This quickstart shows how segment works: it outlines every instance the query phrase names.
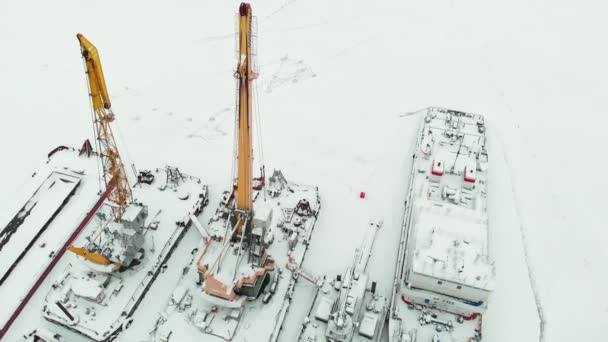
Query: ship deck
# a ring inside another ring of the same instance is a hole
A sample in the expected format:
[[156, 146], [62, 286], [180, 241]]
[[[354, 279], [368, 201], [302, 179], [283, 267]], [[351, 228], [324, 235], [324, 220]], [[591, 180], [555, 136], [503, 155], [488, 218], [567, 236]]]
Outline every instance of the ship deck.
[[[380, 341], [383, 331], [384, 324], [388, 307], [388, 301], [386, 297], [373, 294], [367, 286], [368, 275], [361, 275], [359, 279], [356, 283], [350, 290], [348, 295], [361, 295], [361, 308], [361, 312], [352, 313], [351, 316], [360, 325], [353, 330], [352, 336], [345, 341], [360, 342], [365, 342]], [[325, 341], [328, 327], [329, 315], [332, 307], [341, 293], [333, 287], [335, 279], [331, 281], [326, 280], [317, 290], [308, 317], [307, 323], [303, 325], [298, 341], [302, 342]]]
[[[56, 152], [49, 158], [48, 162], [35, 171], [31, 179], [24, 183], [14, 201], [15, 206], [14, 217], [9, 217], [10, 209], [6, 208], [2, 238], [4, 245], [0, 253], [0, 273], [2, 280], [0, 287], [0, 300], [3, 308], [0, 312], [0, 327], [4, 326], [26, 298], [29, 292], [76, 229], [80, 222], [98, 199], [97, 163], [94, 158], [80, 157], [77, 150], [68, 148]], [[5, 230], [13, 229], [12, 236], [5, 236]], [[22, 205], [21, 209], [16, 205]]]
[[[209, 248], [205, 241], [201, 242], [195, 257], [184, 267], [186, 271], [155, 326], [149, 328], [153, 336], [158, 339], [168, 336], [178, 341], [184, 341], [198, 339], [208, 341], [245, 340], [252, 336], [261, 341], [276, 341], [290, 303], [296, 280], [286, 266], [290, 260], [300, 266], [304, 258], [320, 206], [318, 191], [315, 187], [301, 184], [289, 183], [288, 188], [276, 197], [259, 192], [254, 202], [254, 211], [259, 212], [272, 212], [272, 218], [268, 229], [274, 231], [274, 241], [267, 249], [268, 253], [275, 261], [275, 276], [279, 278], [274, 293], [266, 304], [262, 299], [269, 292], [270, 284], [259, 298], [251, 301], [239, 296], [232, 302], [203, 293], [202, 287], [197, 284], [199, 277], [198, 271], [199, 257], [206, 248], [212, 254], [223, 246], [224, 241], [211, 240]], [[286, 219], [301, 199], [307, 199], [314, 213], [302, 225], [298, 241], [293, 250], [289, 248], [287, 235], [279, 226], [281, 221]], [[213, 220], [205, 229], [213, 236], [225, 236], [225, 220]], [[240, 266], [226, 265], [222, 278], [239, 270]], [[236, 260], [228, 258], [224, 263]], [[225, 253], [232, 254], [232, 250]]]
[[[99, 271], [95, 278], [107, 283], [100, 287], [97, 284], [84, 284], [81, 275], [92, 271], [80, 257], [72, 253], [67, 253], [65, 257], [67, 265], [61, 274], [57, 275], [45, 299], [43, 314], [46, 319], [60, 324], [98, 341], [105, 341], [124, 328], [143, 297], [151, 286], [173, 249], [178, 243], [191, 221], [191, 215], [197, 215], [205, 204], [207, 193], [206, 185], [202, 184], [199, 179], [187, 176], [175, 189], [164, 186], [166, 177], [164, 169], [156, 169], [155, 174], [156, 179], [151, 185], [139, 184], [133, 188], [134, 201], [143, 203], [148, 206], [149, 216], [145, 223], [144, 257], [141, 264], [128, 268], [123, 272], [116, 272], [105, 275]], [[86, 227], [75, 242], [73, 246], [85, 246], [89, 240], [97, 235], [100, 229], [110, 217], [110, 209], [107, 204], [98, 213], [106, 213], [105, 218], [99, 215]], [[75, 295], [75, 289], [96, 295], [95, 291], [99, 292], [99, 287], [106, 296], [100, 304], [88, 299]], [[61, 302], [75, 319], [71, 320], [55, 305], [57, 301]], [[187, 200], [180, 199], [185, 192], [189, 194]]]

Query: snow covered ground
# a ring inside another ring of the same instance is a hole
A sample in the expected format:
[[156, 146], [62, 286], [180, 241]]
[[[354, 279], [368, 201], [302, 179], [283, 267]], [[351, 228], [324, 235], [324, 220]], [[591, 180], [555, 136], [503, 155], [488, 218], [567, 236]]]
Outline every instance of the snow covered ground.
[[[602, 151], [608, 86], [608, 48], [605, 40], [607, 3], [598, 0], [568, 1], [515, 0], [506, 2], [476, 0], [385, 1], [266, 0], [252, 3], [259, 22], [259, 60], [261, 75], [257, 85], [266, 167], [282, 169], [287, 178], [319, 185], [324, 206], [314, 235], [323, 245], [311, 245], [304, 267], [319, 274], [340, 272], [349, 261], [370, 216], [384, 217], [371, 265], [376, 271], [380, 289], [389, 290], [396, 251], [389, 246], [399, 235], [410, 154], [418, 119], [398, 115], [432, 105], [486, 114], [492, 144], [489, 153], [495, 185], [490, 185], [491, 199], [500, 203], [490, 214], [496, 233], [497, 266], [503, 291], [519, 301], [496, 298], [484, 320], [484, 336], [490, 341], [538, 341], [540, 326], [534, 300], [541, 304], [544, 341], [601, 340], [608, 311], [603, 289], [608, 269], [608, 233], [602, 220], [608, 204], [604, 199], [608, 181], [599, 175], [608, 164], [607, 154]], [[92, 132], [84, 72], [75, 34], [82, 31], [99, 48], [117, 119], [118, 139], [124, 156], [143, 169], [165, 162], [209, 182], [211, 194], [229, 185], [235, 87], [231, 74], [235, 63], [235, 15], [239, 1], [109, 1], [90, 3], [79, 1], [6, 1], [0, 2], [0, 98], [1, 102], [0, 151], [2, 156], [0, 208], [13, 208], [13, 195], [43, 160], [49, 150], [61, 144], [79, 146]], [[527, 254], [531, 272], [518, 260]], [[500, 274], [501, 268], [517, 276], [515, 280]], [[368, 192], [365, 201], [356, 197], [360, 191]], [[530, 278], [537, 296], [532, 296]]]

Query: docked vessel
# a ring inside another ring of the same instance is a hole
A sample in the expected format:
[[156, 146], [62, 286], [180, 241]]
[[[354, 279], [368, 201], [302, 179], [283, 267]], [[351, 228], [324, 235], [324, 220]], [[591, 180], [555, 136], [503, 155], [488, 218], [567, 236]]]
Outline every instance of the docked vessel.
[[297, 279], [289, 269], [296, 270], [303, 261], [320, 208], [318, 191], [315, 187], [289, 182], [277, 170], [263, 189], [254, 192], [253, 215], [250, 219], [250, 231], [236, 236], [235, 223], [230, 222], [236, 214], [234, 192], [227, 192], [210, 223], [199, 227], [203, 239], [196, 255], [186, 267], [186, 271], [152, 330], [155, 341], [186, 341], [197, 338], [207, 341], [239, 341], [254, 337], [256, 341], [276, 341], [289, 307]]
[[85, 228], [74, 244], [70, 249], [76, 252], [64, 256], [71, 259], [69, 264], [54, 281], [45, 298], [43, 313], [44, 318], [87, 336], [96, 341], [109, 341], [127, 327], [134, 312], [189, 226], [203, 208], [207, 200], [207, 188], [198, 178], [181, 174], [179, 178], [171, 178], [171, 168], [154, 170], [154, 181], [150, 184], [140, 183], [133, 188], [134, 201], [128, 205], [119, 223], [112, 219], [111, 206], [107, 203], [97, 212], [93, 221]]
[[[46, 163], [36, 169], [28, 180], [22, 184], [12, 203], [4, 206], [6, 210], [6, 225], [0, 223], [0, 266], [0, 302], [4, 308], [0, 313], [0, 339], [1, 339], [63, 254], [65, 249], [78, 234], [80, 221], [104, 199], [98, 192], [98, 184], [96, 156], [86, 148], [91, 145], [87, 140], [81, 149], [60, 146], [49, 153]], [[10, 212], [14, 212], [13, 217], [8, 217]], [[10, 205], [14, 205], [15, 211], [11, 210]]]
[[253, 91], [253, 81], [257, 76], [255, 64], [255, 23], [250, 4], [242, 3], [239, 8], [238, 63], [235, 74], [238, 86], [238, 107], [236, 111], [235, 144], [237, 148], [235, 157], [236, 173], [230, 176], [232, 188], [223, 194], [215, 214], [205, 226], [198, 225], [202, 240], [197, 256], [188, 266], [165, 309], [160, 315], [151, 332], [156, 341], [183, 341], [194, 340], [217, 341], [276, 341], [289, 307], [297, 278], [289, 271], [298, 269], [312, 240], [312, 234], [320, 208], [320, 199], [317, 187], [287, 181], [281, 171], [275, 170], [267, 182], [264, 173], [264, 166], [260, 166], [261, 176], [253, 179], [252, 111]]
[[[101, 167], [101, 176], [105, 184], [104, 200], [98, 208], [87, 216], [95, 219], [84, 220], [77, 239], [68, 247], [67, 266], [54, 280], [45, 297], [42, 312], [43, 317], [97, 341], [111, 341], [130, 324], [132, 316], [186, 230], [207, 203], [207, 186], [198, 178], [184, 174], [178, 168], [168, 167], [139, 172], [137, 183], [132, 187], [129, 181], [112, 132], [114, 118], [97, 50], [85, 37], [79, 34], [78, 38], [85, 63], [93, 111], [96, 143]], [[93, 147], [89, 144], [86, 150], [91, 151]]]
[[370, 280], [366, 268], [368, 260], [371, 255], [376, 233], [380, 229], [382, 222], [370, 222], [370, 226], [360, 247], [356, 250], [352, 265], [348, 267], [344, 273], [329, 279], [325, 277], [318, 282], [318, 287], [310, 310], [304, 322], [298, 341], [303, 342], [325, 341], [340, 342], [363, 342], [372, 341], [377, 342], [381, 339], [389, 304], [386, 297], [376, 293], [376, 282]]
[[389, 337], [391, 342], [435, 341], [448, 342], [482, 341], [482, 315], [487, 307], [488, 299], [493, 289], [495, 272], [493, 261], [489, 259], [488, 243], [487, 186], [488, 154], [486, 148], [486, 130], [483, 116], [439, 108], [429, 108], [423, 111], [424, 119], [420, 129], [413, 158], [413, 163], [399, 248], [394, 287], [389, 316]]

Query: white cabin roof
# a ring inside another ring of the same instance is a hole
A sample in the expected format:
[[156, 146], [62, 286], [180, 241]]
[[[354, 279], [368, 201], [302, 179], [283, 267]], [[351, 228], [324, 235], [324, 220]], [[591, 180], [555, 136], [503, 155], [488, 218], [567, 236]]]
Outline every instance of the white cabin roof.
[[144, 208], [143, 206], [132, 204], [130, 204], [126, 209], [121, 219], [131, 222], [133, 222]]
[[89, 277], [83, 276], [79, 276], [81, 277], [75, 278], [71, 286], [72, 290], [77, 296], [91, 299], [96, 301], [103, 292], [103, 288], [100, 283], [94, 280]]
[[490, 262], [488, 257], [487, 234], [487, 223], [485, 218], [473, 215], [466, 209], [455, 206], [438, 206], [431, 201], [418, 207], [417, 217], [415, 221], [416, 245], [413, 262], [413, 268], [414, 272], [435, 278], [484, 289], [491, 289], [493, 285], [494, 266]]

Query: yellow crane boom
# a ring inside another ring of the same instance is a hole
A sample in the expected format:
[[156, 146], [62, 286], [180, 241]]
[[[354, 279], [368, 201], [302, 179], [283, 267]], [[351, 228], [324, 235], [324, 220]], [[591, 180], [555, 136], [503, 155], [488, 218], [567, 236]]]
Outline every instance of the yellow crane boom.
[[80, 45], [82, 55], [86, 65], [86, 71], [94, 117], [94, 122], [96, 138], [102, 163], [102, 173], [106, 188], [115, 187], [108, 198], [112, 209], [112, 214], [115, 221], [120, 222], [121, 218], [125, 211], [127, 206], [132, 200], [132, 192], [126, 174], [112, 131], [110, 123], [114, 120], [114, 115], [111, 108], [111, 104], [106, 85], [99, 55], [97, 48], [81, 34], [76, 34]]
[[[250, 4], [246, 3], [241, 3], [239, 10], [239, 60], [235, 76], [238, 80], [238, 91], [239, 95], [238, 104], [238, 145], [237, 168], [238, 172], [237, 181], [237, 194], [236, 199], [238, 212], [246, 212], [253, 216], [252, 184], [253, 160], [252, 156], [253, 152], [252, 139], [252, 89], [253, 81], [257, 75], [253, 72], [252, 63], [252, 12]], [[242, 220], [237, 219], [237, 222], [251, 222], [246, 218], [241, 216]], [[242, 234], [242, 227], [237, 227], [237, 235]]]

